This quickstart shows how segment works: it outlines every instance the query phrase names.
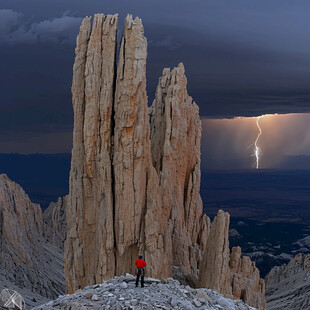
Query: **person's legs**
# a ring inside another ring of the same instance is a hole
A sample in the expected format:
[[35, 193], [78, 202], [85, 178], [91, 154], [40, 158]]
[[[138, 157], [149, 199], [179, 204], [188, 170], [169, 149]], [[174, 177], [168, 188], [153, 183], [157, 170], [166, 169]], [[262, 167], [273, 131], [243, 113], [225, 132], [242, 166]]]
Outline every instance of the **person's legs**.
[[138, 287], [139, 279], [140, 276], [138, 272], [136, 278], [136, 287]]
[[141, 287], [144, 287], [144, 275], [141, 275]]

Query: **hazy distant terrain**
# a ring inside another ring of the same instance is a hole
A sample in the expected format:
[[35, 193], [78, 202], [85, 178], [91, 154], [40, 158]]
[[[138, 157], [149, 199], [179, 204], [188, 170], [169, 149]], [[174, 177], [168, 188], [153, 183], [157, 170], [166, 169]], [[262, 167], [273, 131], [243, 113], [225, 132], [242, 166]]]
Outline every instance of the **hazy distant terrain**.
[[[310, 170], [207, 170], [202, 171], [201, 195], [204, 203], [204, 210], [212, 219], [220, 208], [231, 213], [231, 227], [230, 245], [240, 245], [244, 253], [248, 253], [257, 264], [264, 276], [273, 265], [285, 263], [298, 252], [310, 252], [310, 226]], [[57, 197], [66, 195], [68, 191], [68, 185], [71, 154], [37, 154], [31, 155], [9, 154], [0, 154], [0, 173], [6, 173], [13, 180], [21, 185], [29, 195], [32, 201], [40, 203], [44, 210], [51, 201], [56, 201]]]
[[215, 215], [218, 209], [222, 208], [230, 213], [233, 218], [243, 217], [264, 222], [289, 222], [310, 224], [310, 170], [253, 170], [223, 171], [204, 171], [202, 175], [201, 193], [204, 204], [205, 212], [210, 216]]
[[286, 262], [298, 252], [310, 253], [310, 247], [310, 227], [310, 170], [254, 170], [218, 171], [204, 171], [202, 177], [201, 193], [204, 204], [204, 211], [212, 218], [220, 207], [231, 214], [231, 227], [230, 245], [240, 245], [244, 253], [248, 253], [262, 272], [263, 276], [269, 271], [272, 266]]

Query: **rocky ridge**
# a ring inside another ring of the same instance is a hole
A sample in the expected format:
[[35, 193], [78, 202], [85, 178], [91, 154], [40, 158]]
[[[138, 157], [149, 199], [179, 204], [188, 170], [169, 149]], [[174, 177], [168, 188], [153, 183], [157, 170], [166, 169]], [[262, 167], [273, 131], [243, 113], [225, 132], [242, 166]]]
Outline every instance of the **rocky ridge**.
[[66, 218], [67, 200], [67, 196], [63, 197], [59, 197], [56, 202], [51, 202], [47, 209], [43, 212], [43, 233], [46, 239], [52, 244], [59, 247], [63, 250], [67, 231]]
[[263, 309], [266, 307], [265, 298], [265, 284], [264, 280], [260, 278], [260, 274], [258, 269], [248, 256], [241, 256], [241, 247], [233, 247], [231, 251], [229, 264], [230, 268], [230, 278], [232, 289], [232, 293], [235, 298], [239, 298], [243, 300], [246, 304], [254, 305], [259, 309]]
[[57, 299], [46, 304], [33, 308], [33, 310], [66, 309], [116, 309], [145, 309], [149, 310], [154, 309], [193, 309], [216, 310], [220, 309], [241, 310], [254, 310], [254, 308], [250, 307], [239, 300], [233, 300], [225, 298], [216, 291], [209, 289], [194, 289], [188, 286], [181, 285], [178, 281], [171, 278], [159, 280], [150, 278], [146, 278], [145, 288], [135, 287], [135, 277], [127, 273], [126, 276], [116, 277], [97, 285], [89, 286], [70, 295], [59, 296]]
[[27, 304], [32, 306], [54, 298], [64, 291], [63, 258], [63, 253], [61, 248], [50, 243], [44, 238], [43, 233], [44, 229], [42, 212], [40, 206], [31, 202], [28, 196], [20, 186], [12, 181], [6, 175], [0, 174], [0, 290], [7, 288], [17, 290], [25, 299]]
[[297, 310], [309, 309], [310, 301], [310, 254], [305, 255], [299, 254], [292, 258], [288, 264], [274, 267], [268, 274], [265, 279], [266, 283], [266, 293], [267, 309], [274, 310], [286, 309], [289, 310]]
[[[146, 70], [147, 44], [141, 19], [128, 15], [125, 20], [118, 59], [116, 63], [116, 51], [118, 15], [96, 14], [92, 25], [89, 16], [83, 20], [77, 40], [76, 55], [73, 71], [72, 91], [74, 115], [74, 130], [67, 217], [68, 232], [65, 244], [65, 272], [67, 293], [72, 293], [79, 289], [128, 272], [134, 273], [134, 262], [139, 252], [143, 253], [148, 263], [148, 275], [157, 278], [177, 277], [182, 281], [203, 287], [215, 288], [226, 296], [233, 297], [229, 262], [230, 258], [228, 237], [229, 215], [221, 210], [213, 222], [202, 212], [202, 201], [200, 195], [200, 153], [201, 125], [198, 106], [187, 93], [187, 81], [183, 64], [171, 70], [166, 68], [160, 78], [152, 106], [148, 110], [146, 88]], [[264, 304], [263, 288], [259, 282], [252, 281], [248, 287], [241, 286], [247, 281], [240, 281], [240, 289], [248, 291], [237, 297], [249, 296], [248, 301], [257, 307]], [[240, 279], [248, 276], [256, 278], [258, 270], [254, 268], [249, 274], [240, 274]], [[259, 302], [249, 295], [258, 295]], [[166, 264], [161, 264], [164, 256]]]

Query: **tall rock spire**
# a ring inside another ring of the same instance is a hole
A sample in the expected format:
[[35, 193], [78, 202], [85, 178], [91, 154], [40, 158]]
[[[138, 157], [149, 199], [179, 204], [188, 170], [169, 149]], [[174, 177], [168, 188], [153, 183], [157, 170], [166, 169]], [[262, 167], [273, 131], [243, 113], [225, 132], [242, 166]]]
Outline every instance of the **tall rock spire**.
[[189, 275], [197, 275], [197, 260], [199, 256], [198, 236], [202, 219], [202, 201], [200, 195], [200, 155], [201, 125], [198, 106], [187, 93], [187, 81], [184, 67], [182, 63], [172, 70], [168, 68], [164, 69], [159, 81], [154, 102], [150, 110], [152, 155], [153, 163], [159, 177], [160, 190], [162, 203], [162, 220], [167, 222], [170, 229], [169, 237], [172, 241], [171, 246], [172, 264], [182, 269], [182, 273]]
[[115, 233], [117, 254], [116, 255], [117, 273], [123, 273], [127, 271], [133, 271], [135, 260], [141, 250], [141, 242], [143, 231], [143, 218], [146, 207], [147, 180], [148, 176], [147, 174], [150, 163], [149, 127], [147, 113], [146, 74], [147, 42], [145, 37], [141, 19], [137, 18], [133, 19], [130, 14], [125, 19], [123, 36], [121, 42], [117, 74], [114, 110], [115, 108], [114, 148], [113, 159], [115, 182], [114, 194], [115, 202]]
[[115, 76], [116, 49], [117, 41], [116, 36], [117, 32], [118, 16], [96, 14], [92, 26], [89, 16], [83, 20], [77, 40], [76, 55], [73, 73], [72, 93], [73, 97], [74, 119], [73, 148], [71, 166], [67, 218], [69, 229], [65, 246], [65, 264], [66, 286], [68, 291], [85, 286], [89, 283], [99, 282], [104, 278], [113, 276], [115, 272], [115, 261], [114, 246], [112, 170], [111, 149], [112, 145], [111, 126], [112, 122]]
[[228, 238], [229, 230], [229, 214], [221, 210], [220, 210], [212, 223], [206, 246], [199, 268], [200, 273], [199, 286], [202, 287], [211, 287], [215, 289], [225, 296], [231, 295], [230, 279], [229, 260], [230, 255]]
[[[159, 80], [154, 102], [149, 110], [146, 89], [146, 70], [147, 44], [141, 19], [128, 15], [125, 20], [116, 71], [117, 16], [96, 14], [91, 28], [90, 18], [84, 19], [78, 36], [72, 86], [74, 115], [74, 133], [67, 216], [68, 230], [65, 246], [65, 262], [66, 290], [70, 293], [87, 285], [98, 283], [113, 276], [135, 271], [134, 261], [139, 253], [144, 254], [148, 263], [147, 274], [157, 278], [174, 276], [192, 284], [205, 283], [219, 289], [224, 284], [223, 293], [231, 295], [229, 261], [228, 231], [229, 221], [228, 214], [220, 212], [212, 226], [208, 217], [203, 214], [200, 192], [200, 155], [201, 125], [198, 106], [187, 93], [187, 81], [183, 64], [171, 70], [166, 68]], [[213, 274], [215, 280], [209, 283], [205, 278]], [[216, 251], [216, 258], [211, 255], [211, 251]]]

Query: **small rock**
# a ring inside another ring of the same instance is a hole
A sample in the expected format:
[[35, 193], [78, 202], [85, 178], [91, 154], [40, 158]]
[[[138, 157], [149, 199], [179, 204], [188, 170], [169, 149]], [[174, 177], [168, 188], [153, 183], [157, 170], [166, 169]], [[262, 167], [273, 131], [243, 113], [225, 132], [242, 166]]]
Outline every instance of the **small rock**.
[[84, 297], [88, 299], [90, 299], [93, 295], [94, 294], [89, 292], [85, 294]]
[[177, 306], [177, 301], [173, 298], [172, 297], [170, 303], [173, 308], [176, 308]]
[[128, 273], [126, 273], [125, 280], [126, 282], [135, 281], [136, 278], [134, 278], [136, 277]]
[[205, 304], [206, 303], [206, 299], [204, 298], [198, 298], [199, 302], [202, 302], [200, 303]]
[[98, 301], [99, 299], [99, 297], [95, 294], [93, 294], [92, 299], [91, 297], [92, 301]]
[[206, 299], [204, 300], [208, 300], [208, 298], [202, 291], [198, 291], [197, 295], [196, 295], [199, 301], [200, 298]]
[[126, 282], [122, 282], [120, 285], [121, 288], [126, 289], [128, 286]]
[[202, 304], [201, 303], [198, 299], [194, 299], [193, 304], [197, 307], [201, 307]]

